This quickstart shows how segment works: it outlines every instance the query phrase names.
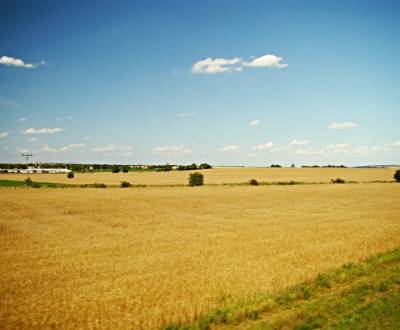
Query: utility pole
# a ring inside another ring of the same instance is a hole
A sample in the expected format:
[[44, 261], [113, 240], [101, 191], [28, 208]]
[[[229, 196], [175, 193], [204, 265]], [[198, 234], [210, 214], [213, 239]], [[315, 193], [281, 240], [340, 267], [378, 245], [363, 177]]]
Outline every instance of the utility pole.
[[26, 158], [26, 169], [28, 169], [29, 160], [29, 156], [30, 157], [34, 156], [31, 154], [21, 154], [23, 155], [21, 156]]

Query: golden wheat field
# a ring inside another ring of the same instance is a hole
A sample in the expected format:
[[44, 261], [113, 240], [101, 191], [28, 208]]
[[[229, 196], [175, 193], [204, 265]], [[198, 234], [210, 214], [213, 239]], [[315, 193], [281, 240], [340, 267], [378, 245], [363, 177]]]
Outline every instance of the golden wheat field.
[[[0, 188], [0, 270], [0, 324], [3, 329], [44, 329], [48, 328], [69, 329], [156, 329], [171, 321], [190, 321], [200, 313], [233, 301], [256, 294], [277, 291], [350, 261], [355, 261], [400, 245], [400, 185], [391, 183], [336, 185], [253, 186], [226, 186], [126, 189], [46, 189]], [[377, 179], [387, 179], [386, 171], [359, 171]], [[324, 177], [346, 176], [335, 172]], [[311, 180], [319, 180], [324, 176], [318, 171], [319, 175]]]
[[[222, 167], [207, 170], [199, 170], [205, 175], [205, 184], [240, 183], [247, 182], [253, 178], [263, 182], [291, 181], [308, 182], [330, 182], [331, 180], [339, 177], [347, 181], [359, 181], [363, 182], [376, 181], [392, 181], [395, 169], [391, 168], [256, 168]], [[75, 179], [68, 179], [65, 174], [28, 174], [34, 181], [81, 184], [102, 183], [113, 185], [119, 184], [122, 181], [127, 181], [133, 184], [160, 185], [186, 184], [189, 171], [152, 172], [148, 171], [141, 172], [119, 173], [104, 172], [90, 173], [75, 173]], [[28, 176], [25, 174], [8, 174], [0, 173], [0, 179], [7, 180], [23, 180]]]

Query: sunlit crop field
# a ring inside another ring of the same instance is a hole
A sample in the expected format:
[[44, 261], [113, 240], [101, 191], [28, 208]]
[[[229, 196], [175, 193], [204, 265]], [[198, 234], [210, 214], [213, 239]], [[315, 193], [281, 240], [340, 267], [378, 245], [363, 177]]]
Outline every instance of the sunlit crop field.
[[[331, 180], [339, 177], [348, 181], [388, 181], [393, 180], [394, 168], [234, 168], [217, 168], [199, 171], [205, 175], [205, 183], [217, 184], [228, 183], [240, 183], [247, 182], [253, 178], [265, 182], [289, 181], [310, 182], [330, 182]], [[123, 181], [127, 181], [133, 184], [163, 185], [186, 184], [190, 171], [152, 172], [145, 171], [143, 172], [117, 173], [106, 172], [94, 173], [75, 173], [75, 179], [68, 179], [66, 174], [28, 174], [35, 181], [83, 184], [99, 183], [112, 184], [116, 185]], [[28, 175], [26, 174], [6, 174], [0, 173], [0, 179], [7, 180], [24, 180]]]
[[[0, 328], [44, 329], [53, 328], [155, 329], [170, 321], [191, 320], [200, 313], [253, 294], [276, 291], [349, 261], [355, 261], [400, 245], [400, 183], [369, 184], [273, 186], [237, 186], [124, 189], [117, 188], [99, 189], [46, 189], [0, 188], [0, 270]], [[345, 173], [352, 173], [350, 178], [389, 179], [389, 173], [384, 170], [334, 170], [327, 174], [321, 169], [308, 171], [317, 175], [304, 177], [313, 181], [339, 176], [347, 179]], [[291, 169], [279, 170], [283, 177], [275, 177], [276, 180], [289, 180]], [[221, 181], [231, 181], [237, 171], [233, 168]], [[265, 179], [272, 177], [275, 169], [265, 170]], [[250, 170], [240, 180], [254, 175], [258, 170]], [[165, 173], [143, 173], [148, 177]], [[207, 171], [208, 178], [219, 170]], [[175, 177], [181, 173], [166, 173]], [[105, 174], [112, 179], [115, 174]], [[304, 173], [298, 169], [292, 173]], [[141, 177], [135, 173], [131, 177]]]

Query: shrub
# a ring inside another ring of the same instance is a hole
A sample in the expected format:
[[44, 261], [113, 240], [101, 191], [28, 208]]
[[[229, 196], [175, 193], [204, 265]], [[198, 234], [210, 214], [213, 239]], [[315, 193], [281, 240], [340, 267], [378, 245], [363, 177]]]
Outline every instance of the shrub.
[[128, 173], [129, 169], [127, 167], [123, 167], [122, 170], [123, 173]]
[[24, 181], [26, 185], [31, 186], [33, 182], [31, 178], [29, 177], [24, 180]]
[[202, 174], [198, 172], [193, 172], [195, 173], [190, 173], [189, 176], [188, 181], [190, 186], [200, 186], [204, 184], [204, 178], [203, 174]]
[[340, 178], [337, 178], [335, 179], [330, 180], [333, 182], [331, 183], [340, 184], [344, 184], [345, 182], [346, 181]]
[[120, 187], [123, 188], [131, 187], [131, 184], [127, 181], [123, 181], [120, 183]]
[[281, 168], [281, 165], [277, 164], [273, 164], [269, 167], [274, 168]]
[[113, 166], [112, 171], [112, 173], [119, 173], [120, 172], [120, 168], [117, 166]]
[[93, 186], [95, 188], [106, 188], [107, 186], [103, 183], [94, 183]]
[[33, 182], [31, 185], [32, 188], [40, 188], [41, 186], [41, 184], [37, 182]]
[[69, 173], [68, 171], [67, 178], [70, 179], [74, 178], [74, 172], [70, 171]]
[[400, 182], [400, 170], [397, 170], [394, 175], [394, 179], [398, 182]]
[[249, 182], [249, 184], [252, 185], [256, 186], [259, 185], [258, 181], [257, 180], [253, 178], [254, 179], [250, 179]]

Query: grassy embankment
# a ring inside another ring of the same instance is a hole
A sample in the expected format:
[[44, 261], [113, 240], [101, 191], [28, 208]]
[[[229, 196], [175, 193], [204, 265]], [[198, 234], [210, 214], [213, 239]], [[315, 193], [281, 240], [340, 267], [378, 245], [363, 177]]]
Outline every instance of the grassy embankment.
[[399, 329], [400, 322], [400, 248], [395, 250], [382, 254], [359, 263], [349, 263], [338, 269], [318, 276], [312, 281], [306, 282], [292, 287], [275, 296], [262, 296], [230, 305], [202, 316], [194, 324], [178, 325], [168, 325], [164, 329], [251, 329], [313, 329], [318, 328], [341, 329]]

